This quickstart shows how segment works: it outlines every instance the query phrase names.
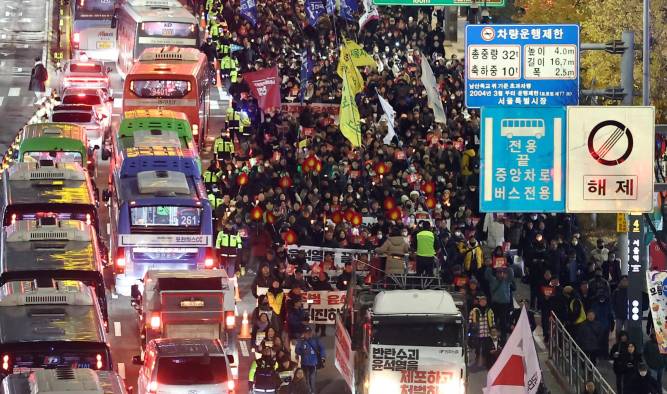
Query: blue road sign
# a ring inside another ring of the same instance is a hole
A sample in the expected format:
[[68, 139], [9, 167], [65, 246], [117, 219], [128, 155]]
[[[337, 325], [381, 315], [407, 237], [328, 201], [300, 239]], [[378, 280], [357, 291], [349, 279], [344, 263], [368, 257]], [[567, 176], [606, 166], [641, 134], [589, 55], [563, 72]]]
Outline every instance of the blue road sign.
[[566, 111], [564, 107], [524, 108], [483, 107], [481, 111], [480, 188], [480, 209], [484, 212], [565, 212], [566, 128]]
[[579, 25], [467, 25], [465, 37], [466, 56], [465, 85], [465, 99], [467, 107], [500, 106], [510, 107], [525, 106], [558, 106], [577, 105], [579, 93]]

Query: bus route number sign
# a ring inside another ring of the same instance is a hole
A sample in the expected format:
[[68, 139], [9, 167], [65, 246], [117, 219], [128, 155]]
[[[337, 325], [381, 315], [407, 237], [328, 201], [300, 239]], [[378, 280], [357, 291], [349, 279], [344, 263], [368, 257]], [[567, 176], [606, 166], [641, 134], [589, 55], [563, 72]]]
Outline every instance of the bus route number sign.
[[579, 27], [575, 25], [467, 25], [466, 30], [465, 86], [466, 94], [466, 106], [473, 108], [488, 106], [562, 106], [578, 104], [579, 84]]

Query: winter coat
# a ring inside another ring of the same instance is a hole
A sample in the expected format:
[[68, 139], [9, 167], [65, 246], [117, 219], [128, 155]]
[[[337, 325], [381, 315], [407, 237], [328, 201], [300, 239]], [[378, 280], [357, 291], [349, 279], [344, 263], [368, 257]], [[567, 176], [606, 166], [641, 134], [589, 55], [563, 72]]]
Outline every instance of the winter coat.
[[639, 373], [635, 371], [632, 375], [626, 376], [626, 380], [624, 384], [624, 388], [623, 393], [618, 394], [662, 394], [662, 388], [660, 388], [657, 381], [649, 374], [643, 377]]
[[312, 337], [309, 339], [302, 339], [297, 342], [295, 353], [301, 357], [301, 366], [307, 366], [312, 367], [317, 366], [320, 359], [326, 359], [325, 349], [317, 337]]
[[294, 380], [289, 384], [287, 393], [291, 394], [310, 394], [311, 392], [308, 383], [305, 378], [297, 381]]
[[46, 91], [46, 84], [45, 84], [48, 79], [48, 72], [44, 65], [40, 62], [37, 62], [31, 71], [31, 75], [29, 83], [29, 91], [35, 91], [42, 92]]
[[380, 254], [391, 255], [403, 255], [409, 253], [410, 249], [408, 244], [402, 236], [390, 236], [380, 247], [376, 249], [376, 252]]
[[501, 281], [493, 274], [492, 269], [488, 268], [485, 272], [485, 279], [488, 281], [490, 290], [490, 295], [492, 303], [507, 304], [511, 304], [512, 302], [510, 287], [514, 279], [514, 274], [512, 269], [508, 269], [506, 277]]
[[613, 311], [616, 319], [627, 320], [628, 316], [628, 297], [627, 288], [620, 288], [615, 289], [612, 295], [611, 299]]
[[652, 369], [656, 370], [660, 368], [667, 368], [667, 354], [661, 354], [659, 350], [658, 343], [654, 340], [648, 340], [644, 345], [643, 352], [643, 356], [645, 360], [648, 367]]
[[588, 321], [588, 320], [578, 326], [576, 336], [577, 342], [583, 350], [587, 352], [591, 352], [599, 350], [598, 345], [600, 336], [605, 332], [603, 328], [598, 321]]

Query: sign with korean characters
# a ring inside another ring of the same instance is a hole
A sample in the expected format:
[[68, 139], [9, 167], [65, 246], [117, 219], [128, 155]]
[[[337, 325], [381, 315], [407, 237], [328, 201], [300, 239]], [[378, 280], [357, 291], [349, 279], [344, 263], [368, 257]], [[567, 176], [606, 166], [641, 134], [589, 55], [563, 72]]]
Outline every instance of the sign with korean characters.
[[[373, 4], [380, 6], [455, 6], [469, 6], [472, 4], [472, 0], [373, 0]], [[486, 7], [501, 7], [505, 5], [505, 0], [487, 0], [482, 4]]]
[[645, 278], [646, 266], [646, 248], [643, 243], [645, 232], [643, 218], [641, 214], [629, 214], [628, 219], [629, 230], [628, 233], [628, 278], [629, 284], [627, 293], [629, 306], [628, 325], [628, 331], [630, 339], [633, 343], [642, 343], [642, 304], [643, 294], [646, 290]]
[[646, 276], [650, 309], [653, 317], [654, 330], [656, 334], [656, 338], [659, 346], [660, 353], [667, 354], [667, 294], [664, 293], [667, 291], [667, 271], [647, 271]]
[[466, 26], [465, 41], [465, 99], [467, 107], [476, 108], [487, 106], [515, 107], [520, 106], [556, 106], [577, 105], [579, 92], [579, 25], [478, 25], [470, 24]]
[[614, 212], [624, 213], [653, 211], [654, 156], [655, 118], [654, 107], [592, 106], [573, 106], [567, 108], [567, 211], [572, 213], [583, 212], [595, 213]]
[[562, 107], [526, 108], [483, 107], [481, 111], [482, 120], [481, 124], [480, 175], [481, 179], [480, 198], [480, 209], [484, 212], [563, 212], [565, 208], [565, 180], [564, 176], [566, 136], [565, 123], [566, 110]]
[[346, 291], [309, 291], [306, 296], [310, 317], [310, 322], [317, 324], [335, 324], [336, 316], [342, 309], [345, 304]]

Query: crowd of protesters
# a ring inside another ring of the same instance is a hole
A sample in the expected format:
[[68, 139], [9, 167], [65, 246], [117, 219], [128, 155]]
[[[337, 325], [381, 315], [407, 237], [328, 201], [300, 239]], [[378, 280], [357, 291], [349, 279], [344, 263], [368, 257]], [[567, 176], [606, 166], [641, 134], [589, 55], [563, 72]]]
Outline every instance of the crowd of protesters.
[[[523, 261], [523, 279], [531, 295], [520, 303], [529, 309], [531, 329], [537, 328], [533, 311], [538, 311], [545, 342], [549, 342], [549, 315], [554, 312], [593, 361], [610, 356], [618, 376], [618, 391], [645, 380], [647, 368], [661, 380], [666, 358], [655, 353], [655, 339], [645, 345], [645, 365], [623, 331], [627, 323], [627, 278], [622, 274], [620, 260], [599, 240], [594, 250], [586, 250], [575, 216], [559, 214], [481, 215], [479, 211], [479, 112], [464, 108], [463, 62], [445, 51], [442, 15], [429, 7], [388, 7], [381, 10], [380, 19], [358, 33], [359, 25], [328, 15], [311, 27], [299, 2], [279, 0], [257, 3], [257, 27], [240, 15], [238, 1], [212, 1], [215, 16], [224, 28], [225, 45], [238, 45], [233, 54], [240, 73], [230, 88], [235, 110], [243, 110], [249, 117], [250, 138], [236, 138], [234, 153], [210, 162], [207, 186], [214, 197], [218, 230], [240, 235], [244, 247], [238, 251], [237, 269], [257, 274], [252, 287], [259, 304], [252, 316], [252, 342], [261, 357], [253, 364], [255, 386], [263, 370], [294, 371], [293, 343], [302, 365], [284, 392], [315, 392], [315, 373], [322, 365], [326, 354], [308, 321], [301, 294], [309, 290], [344, 290], [349, 285], [352, 264], [336, 267], [330, 255], [314, 270], [302, 252], [294, 259], [288, 258], [286, 244], [376, 251], [382, 255], [409, 255], [417, 249], [410, 237], [420, 230], [420, 214], [425, 213], [436, 242], [435, 274], [465, 293], [471, 345], [475, 350], [477, 365], [491, 367], [520, 314], [512, 305], [517, 288], [513, 260]], [[336, 74], [339, 44], [344, 37], [356, 40], [378, 62], [378, 68], [362, 70], [366, 88], [356, 97], [362, 124], [362, 148], [353, 149], [337, 127], [334, 115], [317, 111], [317, 104], [339, 104], [343, 82]], [[242, 73], [277, 66], [280, 71], [282, 102], [302, 103], [297, 114], [280, 110], [261, 114]], [[436, 123], [420, 79], [419, 62], [431, 63], [447, 116], [446, 124]], [[387, 99], [396, 112], [396, 137], [388, 144], [382, 143], [388, 129], [377, 94]], [[313, 56], [313, 76], [305, 85], [301, 79], [301, 52], [308, 47]], [[348, 211], [373, 220], [356, 222], [340, 216]], [[616, 331], [619, 342], [608, 350], [608, 335]], [[331, 281], [327, 272], [338, 270], [337, 281]], [[265, 294], [257, 294], [258, 287], [268, 289]], [[315, 329], [325, 336], [325, 325]], [[313, 157], [318, 165], [305, 165]], [[298, 380], [300, 388], [291, 389]]]

